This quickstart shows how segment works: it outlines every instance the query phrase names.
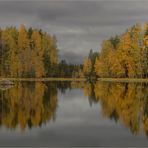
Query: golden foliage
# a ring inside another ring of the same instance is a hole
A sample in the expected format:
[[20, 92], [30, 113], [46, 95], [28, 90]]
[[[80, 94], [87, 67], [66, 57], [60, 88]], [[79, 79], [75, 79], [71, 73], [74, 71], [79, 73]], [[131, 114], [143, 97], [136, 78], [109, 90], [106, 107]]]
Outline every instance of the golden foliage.
[[147, 58], [148, 50], [148, 42], [147, 44], [148, 38], [148, 28], [146, 23], [143, 31], [140, 24], [136, 24], [125, 32], [125, 33], [119, 36], [113, 37], [108, 40], [103, 41], [102, 48], [98, 60], [97, 58], [94, 66], [95, 68], [96, 75], [100, 77], [114, 77], [118, 78], [123, 77], [135, 78], [142, 77], [147, 77], [148, 75], [148, 56]]
[[57, 65], [58, 61], [57, 49], [56, 42], [56, 38], [49, 35], [41, 30], [35, 29], [30, 28], [27, 30], [24, 25], [21, 25], [18, 31], [15, 27], [9, 27], [2, 30], [0, 30], [0, 45], [1, 49], [0, 58], [0, 76], [3, 77], [43, 77], [49, 75], [51, 74], [49, 73], [55, 73], [51, 67], [54, 67], [54, 65]]

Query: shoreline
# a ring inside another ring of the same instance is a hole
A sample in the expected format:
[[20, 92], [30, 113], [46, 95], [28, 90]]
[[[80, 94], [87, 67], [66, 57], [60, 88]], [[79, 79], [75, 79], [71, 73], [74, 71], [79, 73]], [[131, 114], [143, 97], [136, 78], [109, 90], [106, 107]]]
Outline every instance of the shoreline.
[[[35, 81], [37, 82], [40, 81], [38, 82], [43, 81], [87, 81], [87, 79], [85, 78], [0, 78], [0, 82], [3, 81], [19, 81], [17, 82], [22, 81]], [[148, 83], [148, 78], [97, 78], [96, 82], [97, 81], [108, 82], [140, 82], [138, 83], [143, 82], [141, 83], [145, 82]]]
[[40, 81], [38, 82], [43, 81], [86, 81], [86, 79], [84, 78], [0, 78], [0, 81], [37, 81], [35, 82]]
[[108, 82], [132, 82], [141, 83], [139, 82], [143, 83], [146, 82], [144, 83], [148, 83], [148, 78], [98, 78], [97, 81]]

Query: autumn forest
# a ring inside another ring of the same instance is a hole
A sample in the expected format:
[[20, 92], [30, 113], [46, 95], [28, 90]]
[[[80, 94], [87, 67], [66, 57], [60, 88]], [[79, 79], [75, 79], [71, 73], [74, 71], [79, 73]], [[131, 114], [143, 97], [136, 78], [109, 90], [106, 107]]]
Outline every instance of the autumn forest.
[[101, 77], [104, 78], [148, 78], [148, 24], [143, 25], [137, 24], [126, 30], [123, 34], [115, 36], [103, 41], [101, 46], [101, 50], [94, 52], [91, 48], [88, 58], [84, 58], [84, 63], [79, 65], [73, 64], [68, 64], [64, 59], [60, 61], [59, 60], [58, 50], [56, 37], [49, 34], [41, 30], [31, 28], [27, 29], [22, 24], [18, 30], [14, 27], [8, 27], [4, 29], [0, 29], [0, 77], [18, 78], [42, 78], [47, 77], [76, 78], [92, 77], [95, 78]]
[[41, 30], [30, 28], [27, 30], [24, 25], [21, 25], [18, 31], [15, 27], [9, 27], [0, 30], [0, 76], [3, 77], [15, 78], [20, 77], [29, 78], [54, 77], [65, 77], [78, 76], [79, 71], [82, 71], [82, 65], [66, 64], [68, 63], [64, 60], [58, 61], [58, 51], [56, 37], [49, 34]]
[[104, 40], [102, 44], [102, 48], [98, 55], [96, 57], [96, 53], [91, 52], [88, 58], [84, 60], [84, 65], [83, 69], [86, 76], [93, 75], [97, 75], [95, 76], [100, 77], [107, 78], [105, 77], [118, 78], [147, 78], [148, 76], [148, 24], [145, 24], [144, 27], [139, 24], [137, 24], [126, 30], [123, 34], [112, 37], [108, 40]]

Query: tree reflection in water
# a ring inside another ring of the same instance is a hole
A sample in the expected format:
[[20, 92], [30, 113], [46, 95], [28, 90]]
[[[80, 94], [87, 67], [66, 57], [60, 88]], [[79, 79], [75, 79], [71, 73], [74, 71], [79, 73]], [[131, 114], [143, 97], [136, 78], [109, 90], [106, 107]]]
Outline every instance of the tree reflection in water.
[[24, 130], [27, 126], [30, 128], [36, 126], [40, 126], [48, 121], [55, 118], [55, 113], [57, 105], [57, 91], [56, 86], [54, 83], [50, 83], [46, 84], [37, 82], [26, 82], [22, 83], [18, 83], [18, 85], [8, 90], [4, 91], [0, 91], [0, 125], [11, 129], [15, 128], [19, 125], [22, 130]]
[[102, 112], [102, 116], [106, 117], [116, 122], [120, 122], [122, 124], [127, 128], [129, 128], [132, 133], [132, 134], [136, 135], [140, 133], [140, 131], [144, 131], [147, 137], [148, 137], [148, 84], [146, 83], [122, 83], [102, 82], [99, 81], [95, 83], [84, 82], [86, 83], [80, 82], [73, 82], [71, 83], [74, 88], [80, 88], [84, 90], [84, 95], [88, 97], [91, 107], [93, 103], [99, 103], [101, 106]]
[[0, 91], [0, 125], [9, 128], [14, 129], [19, 125], [23, 131], [25, 129], [28, 127], [30, 128], [40, 126], [44, 123], [48, 122], [52, 119], [53, 121], [56, 117], [57, 104], [58, 100], [57, 95], [59, 90], [64, 94], [68, 88], [69, 90], [74, 89], [81, 89], [84, 91], [84, 95], [88, 97], [90, 105], [94, 103], [98, 103], [101, 105], [102, 111], [101, 111], [103, 116], [109, 118], [114, 121], [124, 125], [125, 127], [130, 129], [131, 132], [135, 135], [139, 134], [143, 130], [148, 137], [148, 84], [144, 83], [122, 83], [100, 82], [99, 81], [95, 83], [83, 82], [49, 82], [45, 83], [35, 82], [29, 82], [19, 83], [14, 87], [8, 90]]
[[[102, 111], [102, 116], [107, 117], [116, 122], [118, 122], [122, 123], [125, 127], [129, 128], [131, 132], [135, 135], [137, 134], [143, 129], [146, 135], [148, 136], [148, 84], [132, 83], [116, 83], [102, 82], [98, 82], [94, 85], [94, 89], [86, 89], [91, 91], [87, 94], [89, 94], [94, 102], [98, 101], [101, 105]], [[91, 84], [86, 84], [89, 85]], [[95, 98], [94, 96], [95, 93]]]

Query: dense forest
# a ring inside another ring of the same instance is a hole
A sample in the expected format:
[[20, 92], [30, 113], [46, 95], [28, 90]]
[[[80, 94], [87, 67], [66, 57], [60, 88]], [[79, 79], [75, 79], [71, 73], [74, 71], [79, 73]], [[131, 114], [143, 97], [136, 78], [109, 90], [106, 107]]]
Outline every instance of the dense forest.
[[96, 58], [96, 53], [90, 55], [93, 55], [93, 59], [92, 61], [92, 56], [90, 58], [90, 56], [84, 60], [84, 65], [83, 69], [85, 76], [91, 76], [95, 73], [96, 77], [101, 77], [122, 78], [147, 78], [148, 76], [148, 23], [143, 26], [139, 25], [141, 24], [137, 24], [126, 30], [126, 32], [118, 36], [112, 37], [108, 40], [104, 40], [102, 44], [102, 47]]
[[101, 50], [98, 52], [94, 52], [91, 48], [89, 55], [84, 61], [83, 65], [69, 64], [64, 59], [60, 61], [59, 60], [58, 50], [56, 37], [49, 34], [41, 30], [37, 29], [30, 28], [26, 29], [24, 25], [21, 25], [19, 29], [15, 27], [8, 27], [4, 29], [0, 29], [0, 77], [29, 77], [27, 78], [35, 77], [37, 78], [46, 77], [77, 78], [81, 78], [85, 77], [89, 78], [91, 77], [95, 78], [99, 77], [110, 78], [148, 78], [148, 24], [143, 25], [137, 24], [126, 30], [123, 34], [104, 40], [101, 46]]
[[19, 29], [17, 31], [16, 27], [8, 27], [4, 29], [0, 29], [0, 76], [3, 77], [34, 77], [38, 78], [43, 77], [80, 77], [82, 74], [82, 65], [66, 64], [68, 63], [64, 60], [59, 61], [58, 58], [58, 54], [57, 41], [55, 37], [41, 30], [32, 28], [26, 29], [24, 25], [21, 25]]

